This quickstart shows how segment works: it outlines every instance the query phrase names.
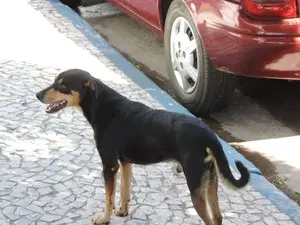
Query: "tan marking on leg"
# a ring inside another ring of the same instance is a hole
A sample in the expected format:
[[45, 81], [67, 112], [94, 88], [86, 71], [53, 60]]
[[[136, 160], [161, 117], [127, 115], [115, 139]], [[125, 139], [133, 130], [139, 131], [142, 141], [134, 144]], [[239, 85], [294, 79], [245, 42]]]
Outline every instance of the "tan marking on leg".
[[215, 167], [216, 175], [217, 173], [218, 178], [220, 178], [224, 184], [228, 187], [229, 187], [234, 190], [237, 190], [238, 188], [231, 184], [228, 180], [229, 179], [224, 178], [224, 177], [220, 171], [219, 170], [216, 158], [213, 155], [210, 149], [208, 147], [206, 150], [207, 152], [211, 157], [213, 163]]
[[132, 164], [128, 163], [121, 165], [121, 178], [120, 197], [120, 206], [119, 208], [115, 210], [115, 215], [118, 216], [127, 216], [128, 214], [129, 208], [130, 194], [130, 190], [132, 175]]
[[207, 173], [205, 174], [204, 174], [202, 179], [200, 188], [195, 192], [196, 193], [191, 194], [193, 205], [196, 211], [206, 225], [214, 225], [209, 215], [207, 207], [207, 200], [206, 195], [208, 187], [208, 173]]
[[215, 165], [213, 165], [213, 167], [210, 171], [210, 177], [209, 184], [207, 192], [207, 197], [212, 211], [214, 224], [217, 225], [222, 225], [222, 215], [220, 211], [218, 199], [218, 177], [216, 171]]
[[206, 151], [208, 155], [205, 159], [204, 162], [207, 163], [211, 161], [215, 161], [215, 157], [214, 156], [209, 148], [206, 148]]
[[117, 167], [113, 167], [112, 169], [115, 173], [111, 182], [105, 184], [105, 206], [104, 215], [97, 214], [97, 215], [92, 218], [92, 221], [94, 225], [99, 225], [108, 224], [114, 207], [115, 199], [116, 183], [117, 173], [119, 166], [115, 166]]

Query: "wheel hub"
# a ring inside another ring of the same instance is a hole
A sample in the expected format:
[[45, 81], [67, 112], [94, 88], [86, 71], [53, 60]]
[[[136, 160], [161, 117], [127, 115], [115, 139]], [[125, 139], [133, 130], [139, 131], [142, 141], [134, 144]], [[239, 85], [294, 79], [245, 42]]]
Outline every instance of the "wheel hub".
[[194, 90], [197, 82], [198, 73], [199, 71], [197, 67], [195, 67], [195, 60], [197, 60], [197, 48], [195, 40], [190, 26], [187, 20], [182, 17], [178, 17], [174, 22], [172, 29], [170, 45], [171, 49], [171, 60], [172, 58], [174, 72], [178, 83], [184, 92], [191, 94]]

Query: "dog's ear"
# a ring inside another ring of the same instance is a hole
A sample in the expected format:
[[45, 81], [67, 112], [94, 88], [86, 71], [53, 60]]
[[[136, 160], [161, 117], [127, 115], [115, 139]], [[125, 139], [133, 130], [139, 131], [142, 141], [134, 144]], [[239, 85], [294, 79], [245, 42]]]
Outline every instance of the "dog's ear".
[[97, 86], [94, 80], [92, 79], [88, 79], [88, 80], [84, 82], [84, 84], [85, 88], [90, 90], [94, 92], [96, 97], [98, 96], [99, 91]]

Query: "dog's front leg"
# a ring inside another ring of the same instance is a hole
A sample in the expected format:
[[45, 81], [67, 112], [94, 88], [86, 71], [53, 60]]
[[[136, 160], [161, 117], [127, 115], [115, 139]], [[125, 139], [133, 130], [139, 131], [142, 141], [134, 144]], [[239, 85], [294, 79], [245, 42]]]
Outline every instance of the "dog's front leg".
[[113, 210], [115, 201], [116, 181], [117, 173], [120, 165], [110, 166], [103, 165], [103, 173], [105, 184], [105, 208], [104, 215], [98, 215], [94, 216], [92, 220], [94, 225], [99, 225], [108, 224]]
[[123, 162], [122, 161], [120, 170], [121, 176], [121, 184], [120, 191], [121, 193], [120, 206], [119, 208], [115, 210], [115, 215], [120, 217], [127, 216], [128, 214], [129, 208], [130, 194], [130, 190], [132, 175], [132, 164], [131, 164], [127, 162]]

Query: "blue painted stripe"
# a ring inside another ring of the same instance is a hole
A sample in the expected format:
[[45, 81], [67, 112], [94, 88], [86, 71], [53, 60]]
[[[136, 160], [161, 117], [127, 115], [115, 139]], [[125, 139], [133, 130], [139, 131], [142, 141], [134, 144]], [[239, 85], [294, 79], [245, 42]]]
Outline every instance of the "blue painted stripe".
[[252, 174], [251, 178], [251, 182], [258, 192], [260, 192], [263, 196], [267, 197], [270, 201], [276, 205], [279, 210], [289, 216], [293, 221], [296, 225], [300, 225], [300, 207], [295, 203], [288, 198], [284, 193], [279, 190], [272, 184], [266, 180], [263, 176], [255, 174]]
[[[126, 76], [133, 80], [133, 82], [145, 90], [154, 98], [164, 106], [168, 111], [174, 111], [190, 115], [192, 115], [188, 110], [179, 104], [170, 96], [162, 90], [144, 74], [136, 68], [118, 52], [105, 40], [84, 20], [70, 9], [59, 2], [59, 0], [50, 0], [50, 1], [60, 14], [69, 19], [76, 28], [83, 33], [90, 42], [103, 54], [115, 64], [120, 70], [124, 72]], [[225, 153], [229, 160], [231, 166], [236, 168], [234, 161], [237, 160], [242, 161], [249, 169], [252, 174], [251, 184], [263, 195], [265, 196], [283, 212], [290, 216], [297, 225], [300, 225], [299, 223], [300, 207], [298, 206], [277, 189], [262, 176], [261, 175], [261, 171], [239, 153], [226, 142], [220, 138]]]

